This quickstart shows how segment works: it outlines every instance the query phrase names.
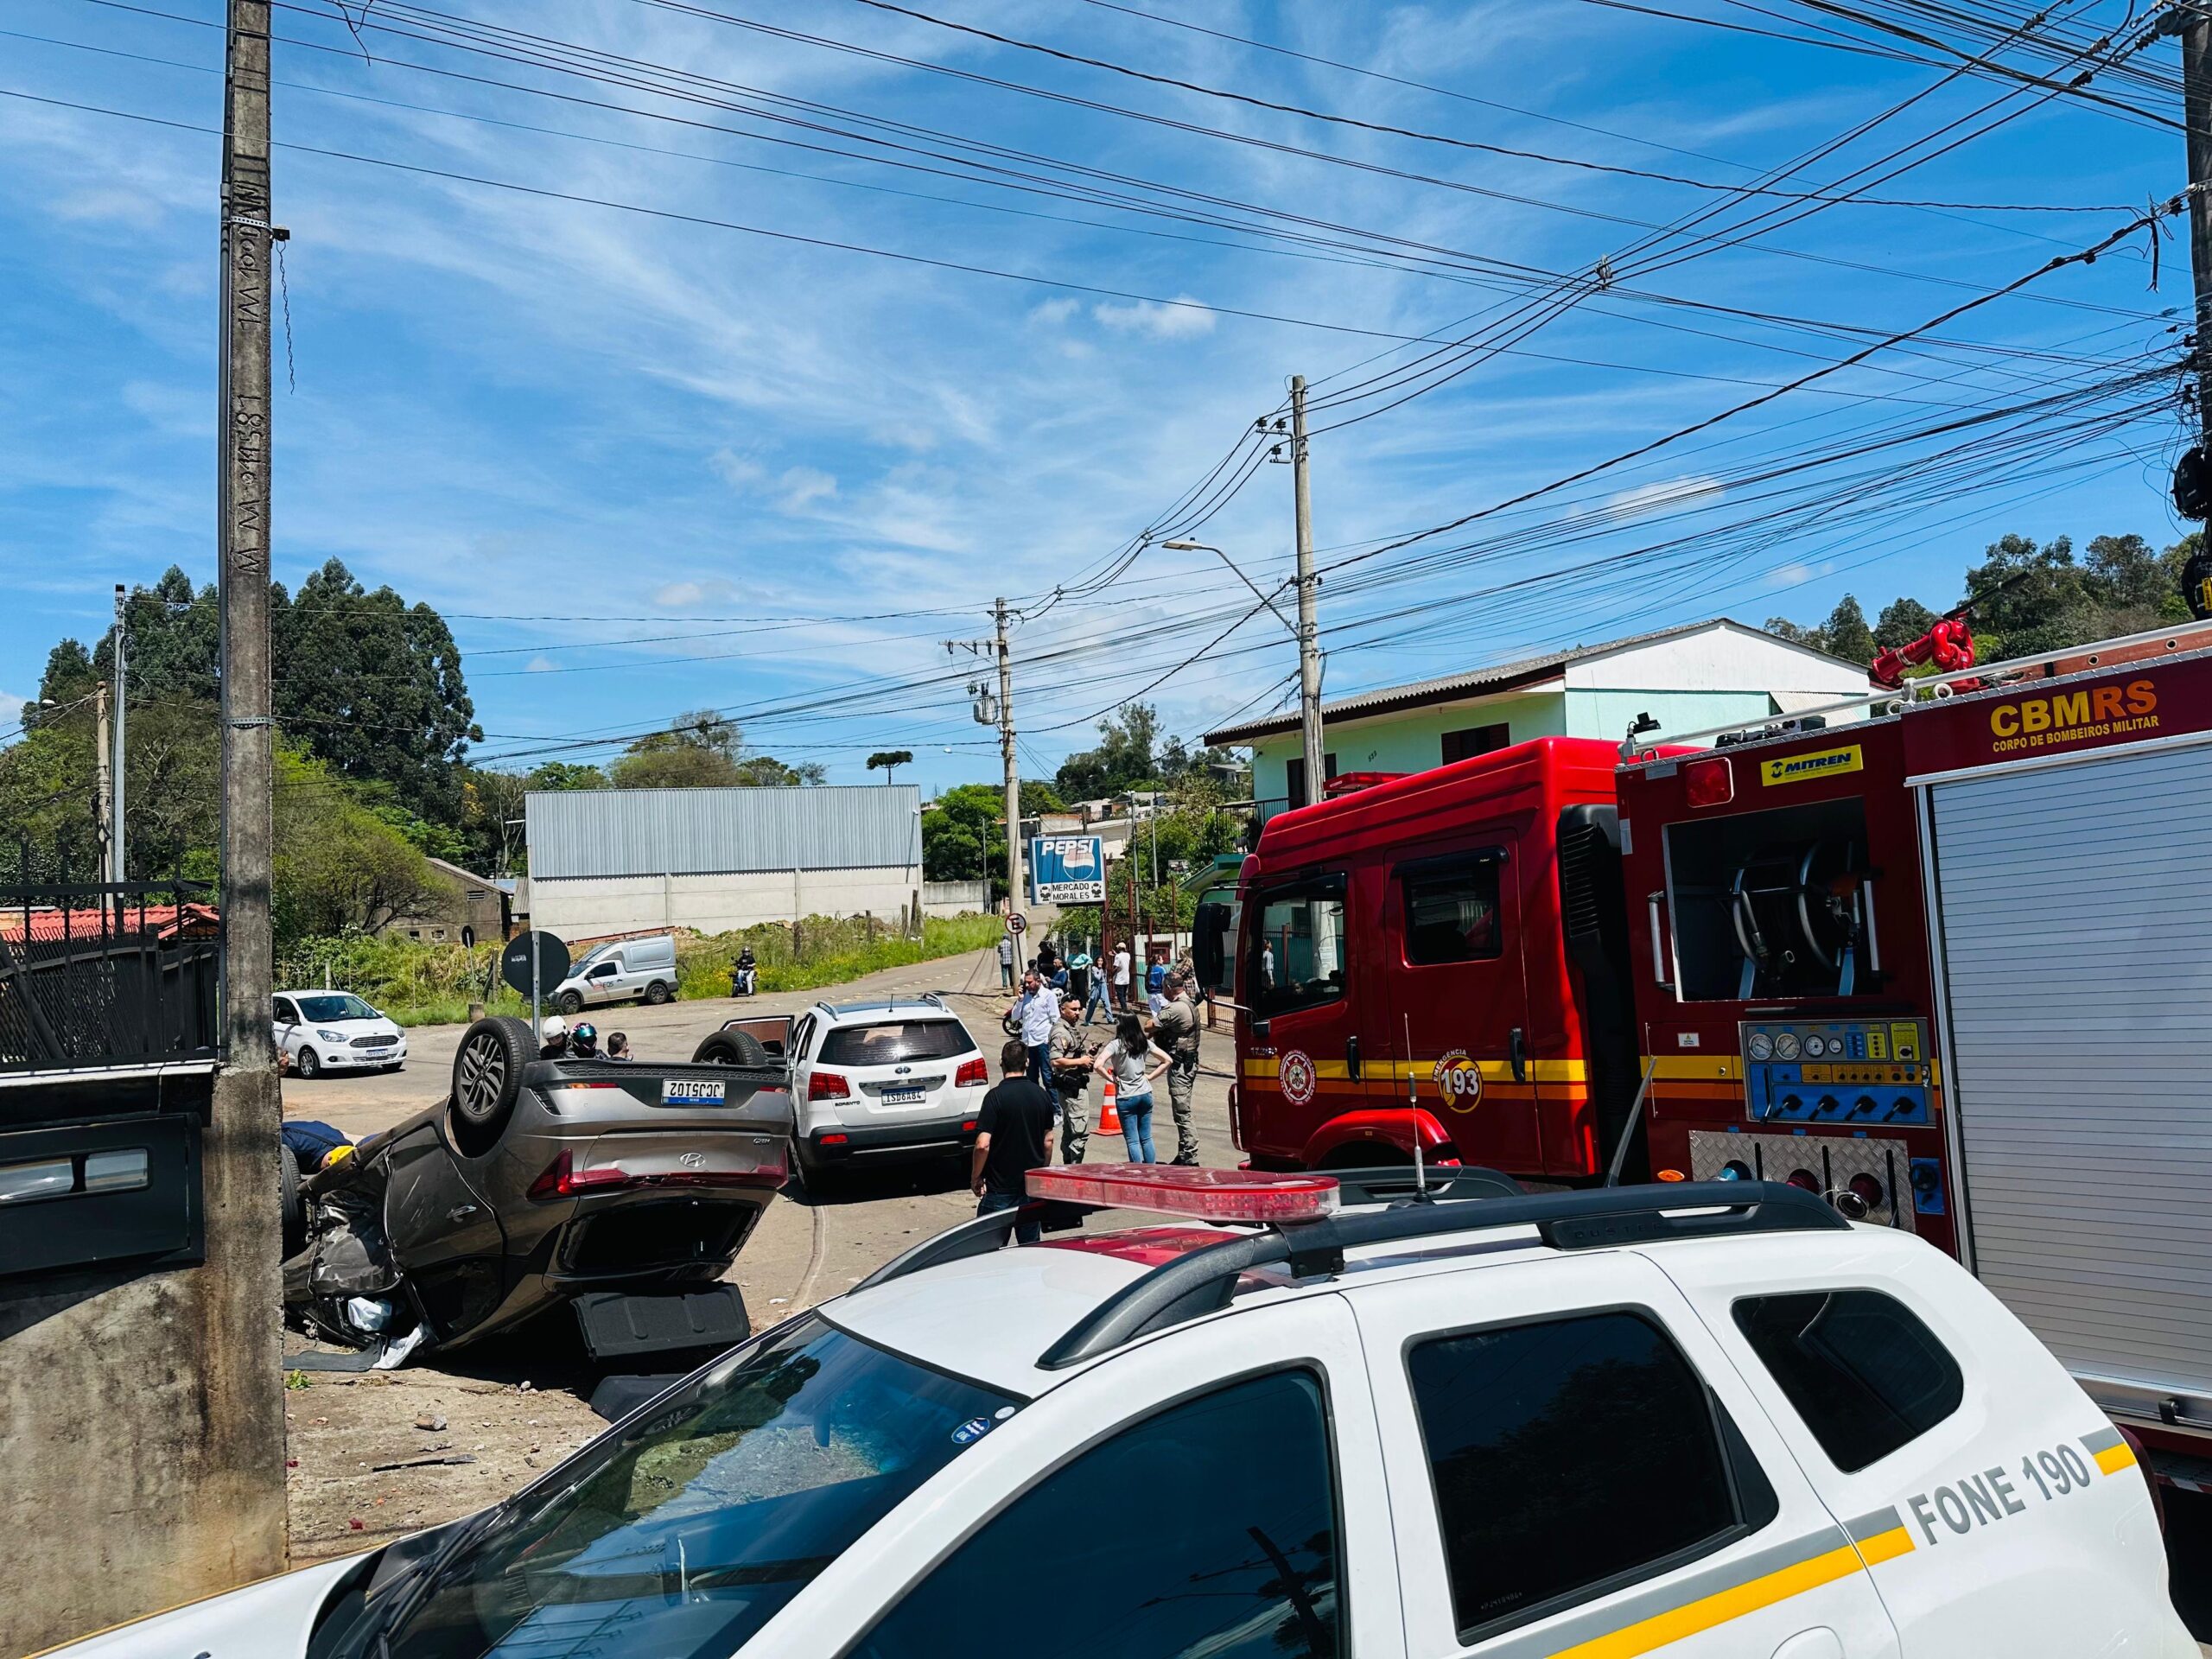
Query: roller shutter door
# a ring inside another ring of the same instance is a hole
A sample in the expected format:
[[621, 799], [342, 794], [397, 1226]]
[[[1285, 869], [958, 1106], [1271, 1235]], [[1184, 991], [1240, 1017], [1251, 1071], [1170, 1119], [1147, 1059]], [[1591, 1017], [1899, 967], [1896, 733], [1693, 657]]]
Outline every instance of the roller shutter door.
[[1981, 1278], [2076, 1374], [2190, 1394], [2212, 1393], [2212, 889], [2206, 857], [2212, 817], [2212, 747], [2201, 746], [1937, 784], [1932, 796], [1951, 1036], [1946, 1090], [1961, 1142], [1976, 1268]]

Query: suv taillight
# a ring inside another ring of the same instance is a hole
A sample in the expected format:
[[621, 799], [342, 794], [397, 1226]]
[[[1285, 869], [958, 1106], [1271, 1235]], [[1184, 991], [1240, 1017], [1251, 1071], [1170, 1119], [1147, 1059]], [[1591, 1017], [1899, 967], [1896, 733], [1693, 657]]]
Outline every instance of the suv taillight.
[[979, 1056], [961, 1063], [954, 1077], [955, 1086], [962, 1087], [986, 1085], [989, 1080], [987, 1062]]
[[810, 1074], [808, 1087], [808, 1098], [811, 1101], [850, 1098], [851, 1091], [848, 1080], [840, 1074], [817, 1071]]

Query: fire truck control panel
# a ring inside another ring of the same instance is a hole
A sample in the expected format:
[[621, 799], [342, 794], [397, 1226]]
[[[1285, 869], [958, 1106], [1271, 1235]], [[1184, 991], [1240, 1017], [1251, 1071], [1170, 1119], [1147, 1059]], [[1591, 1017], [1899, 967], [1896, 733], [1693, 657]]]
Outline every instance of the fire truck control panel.
[[1882, 1019], [1839, 1021], [1751, 1021], [1742, 1026], [1742, 1049], [1749, 1115], [1754, 1122], [1807, 1122], [1854, 1128], [1929, 1124], [1932, 1077], [1923, 1020]]

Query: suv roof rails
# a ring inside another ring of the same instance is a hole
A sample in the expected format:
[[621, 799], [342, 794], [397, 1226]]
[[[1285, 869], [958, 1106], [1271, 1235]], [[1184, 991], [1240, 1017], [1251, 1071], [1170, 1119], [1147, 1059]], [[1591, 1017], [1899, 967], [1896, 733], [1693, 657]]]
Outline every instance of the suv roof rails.
[[[1230, 1238], [1156, 1268], [1100, 1305], [1039, 1357], [1039, 1370], [1061, 1370], [1103, 1354], [1153, 1332], [1225, 1306], [1241, 1274], [1254, 1268], [1283, 1263], [1295, 1278], [1338, 1273], [1347, 1248], [1534, 1225], [1545, 1245], [1564, 1250], [1690, 1238], [1766, 1233], [1848, 1230], [1850, 1224], [1820, 1197], [1782, 1183], [1718, 1181], [1554, 1192], [1488, 1199], [1477, 1207], [1409, 1202]], [[1011, 1227], [1014, 1211], [983, 1218]], [[877, 1275], [889, 1277], [903, 1256]]]

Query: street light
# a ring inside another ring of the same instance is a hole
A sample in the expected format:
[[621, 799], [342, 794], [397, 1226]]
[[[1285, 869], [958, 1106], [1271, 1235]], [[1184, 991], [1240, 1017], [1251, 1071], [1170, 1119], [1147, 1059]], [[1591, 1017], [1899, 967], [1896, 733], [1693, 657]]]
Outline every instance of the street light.
[[1312, 623], [1310, 561], [1301, 545], [1299, 587], [1301, 625], [1295, 625], [1276, 607], [1272, 595], [1261, 590], [1226, 553], [1216, 546], [1189, 541], [1170, 541], [1161, 544], [1166, 550], [1211, 552], [1219, 556], [1294, 636], [1300, 647], [1300, 712], [1301, 743], [1306, 776], [1305, 794], [1307, 804], [1320, 799], [1325, 764], [1319, 690], [1322, 678], [1321, 658], [1317, 629]]

